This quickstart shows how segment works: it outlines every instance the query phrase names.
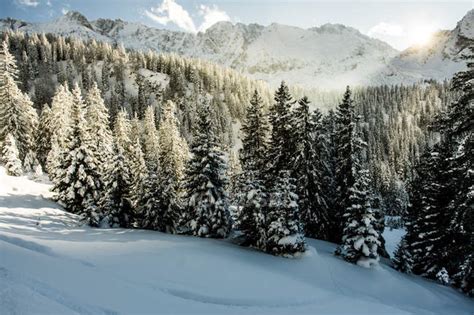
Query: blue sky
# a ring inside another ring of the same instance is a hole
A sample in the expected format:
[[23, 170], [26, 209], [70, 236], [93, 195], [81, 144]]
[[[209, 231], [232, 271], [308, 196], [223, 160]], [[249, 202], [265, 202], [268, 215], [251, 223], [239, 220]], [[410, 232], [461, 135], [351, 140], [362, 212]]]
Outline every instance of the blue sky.
[[439, 29], [453, 29], [457, 23], [473, 6], [473, 0], [429, 1], [357, 0], [353, 1], [289, 0], [284, 1], [280, 0], [0, 0], [0, 17], [12, 17], [30, 21], [47, 21], [57, 17], [69, 10], [81, 11], [88, 19], [107, 18], [120, 18], [124, 20], [139, 22], [156, 27], [193, 32], [203, 31], [217, 21], [227, 20], [233, 22], [268, 24], [275, 22], [307, 28], [328, 23], [340, 23], [357, 28], [363, 33], [376, 38], [382, 39], [398, 49], [403, 49], [415, 44], [422, 44], [428, 40], [431, 33]]

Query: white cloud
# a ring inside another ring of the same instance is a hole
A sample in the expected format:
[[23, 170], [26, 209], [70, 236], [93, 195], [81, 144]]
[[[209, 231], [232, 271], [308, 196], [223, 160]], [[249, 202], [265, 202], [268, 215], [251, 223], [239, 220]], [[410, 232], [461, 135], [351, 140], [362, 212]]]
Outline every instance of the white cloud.
[[199, 10], [199, 14], [203, 17], [203, 21], [199, 28], [199, 31], [204, 31], [216, 23], [222, 21], [230, 21], [230, 18], [228, 14], [224, 11], [220, 10], [217, 6], [213, 5], [212, 7], [210, 6], [201, 5]]
[[404, 32], [403, 28], [401, 25], [382, 22], [381, 22], [370, 29], [367, 34], [370, 36], [374, 37], [382, 35], [383, 36], [389, 36], [398, 37], [403, 36]]
[[196, 33], [197, 31], [195, 24], [188, 12], [180, 5], [173, 0], [163, 0], [160, 6], [145, 11], [146, 16], [152, 19], [156, 22], [160, 24], [166, 25], [169, 23], [173, 23], [182, 29], [191, 32]]
[[64, 16], [66, 14], [70, 11], [66, 8], [62, 8], [61, 11]]
[[35, 7], [39, 5], [40, 4], [39, 1], [35, 0], [17, 0], [17, 3], [20, 5], [32, 7]]
[[50, 0], [47, 0], [46, 5], [50, 7], [52, 6], [52, 4]]
[[164, 0], [159, 6], [145, 11], [145, 15], [149, 18], [160, 24], [165, 25], [172, 23], [184, 30], [189, 32], [196, 33], [199, 31], [204, 31], [214, 24], [220, 21], [229, 21], [231, 20], [229, 16], [225, 11], [221, 10], [215, 5], [210, 6], [202, 5], [199, 6], [198, 15], [203, 19], [202, 23], [198, 26], [191, 16], [189, 12], [174, 0]]

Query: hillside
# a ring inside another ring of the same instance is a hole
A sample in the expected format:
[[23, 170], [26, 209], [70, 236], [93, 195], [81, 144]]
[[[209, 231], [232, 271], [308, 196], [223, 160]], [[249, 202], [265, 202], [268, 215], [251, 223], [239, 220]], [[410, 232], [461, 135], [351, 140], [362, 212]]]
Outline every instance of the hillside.
[[256, 79], [262, 79], [274, 86], [283, 79], [291, 84], [309, 88], [321, 88], [326, 89], [341, 88], [347, 85], [369, 85], [411, 83], [424, 79], [433, 79], [442, 80], [451, 77], [453, 73], [465, 67], [460, 58], [467, 44], [473, 41], [474, 25], [474, 11], [469, 11], [453, 31], [443, 31], [434, 37], [429, 45], [421, 47], [413, 47], [400, 53], [382, 41], [371, 38], [350, 27], [337, 24], [326, 24], [320, 27], [305, 29], [273, 23], [268, 26], [254, 24], [246, 25], [239, 23], [220, 22], [205, 31], [195, 34], [165, 30], [120, 20], [99, 19], [91, 22], [79, 12], [70, 12], [54, 21], [43, 23], [32, 23], [11, 19], [0, 20], [0, 28], [20, 30], [26, 32], [40, 32], [79, 37], [83, 39], [94, 39], [111, 43], [122, 43], [125, 47], [146, 51], [171, 52], [190, 57], [208, 60], [243, 72]]
[[101, 314], [166, 312], [183, 313], [233, 313], [286, 314], [290, 313], [413, 314], [470, 314], [474, 306], [474, 302], [450, 288], [413, 276], [405, 276], [382, 263], [376, 270], [365, 269], [345, 262], [333, 255], [334, 244], [309, 239], [310, 251], [299, 259], [279, 258], [236, 246], [229, 242], [171, 235], [152, 231], [117, 229], [94, 229], [78, 225], [76, 216], [65, 212], [49, 199], [48, 184], [34, 182], [24, 177], [9, 177], [0, 167], [0, 253], [0, 278], [3, 285], [0, 291], [0, 309], [9, 313], [68, 313]]

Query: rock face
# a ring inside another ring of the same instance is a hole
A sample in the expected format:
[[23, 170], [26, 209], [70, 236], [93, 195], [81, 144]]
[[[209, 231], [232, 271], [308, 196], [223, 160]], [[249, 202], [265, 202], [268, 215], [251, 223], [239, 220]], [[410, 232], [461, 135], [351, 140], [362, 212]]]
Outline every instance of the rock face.
[[368, 37], [353, 28], [338, 24], [326, 24], [320, 27], [305, 29], [273, 23], [268, 26], [253, 24], [245, 25], [240, 23], [220, 22], [203, 32], [195, 34], [165, 30], [119, 20], [99, 19], [91, 22], [79, 12], [71, 12], [53, 21], [45, 23], [29, 23], [8, 18], [0, 21], [0, 29], [16, 29], [28, 32], [44, 32], [123, 44], [127, 48], [179, 54], [195, 58], [201, 58], [239, 70], [254, 78], [265, 80], [274, 86], [282, 80], [307, 88], [320, 88], [324, 89], [339, 88], [348, 85], [366, 85], [404, 83], [410, 83], [425, 79], [444, 80], [465, 67], [461, 57], [468, 45], [474, 43], [474, 10], [470, 10], [453, 31], [439, 31], [427, 45], [420, 47], [412, 47], [400, 53], [382, 41]]

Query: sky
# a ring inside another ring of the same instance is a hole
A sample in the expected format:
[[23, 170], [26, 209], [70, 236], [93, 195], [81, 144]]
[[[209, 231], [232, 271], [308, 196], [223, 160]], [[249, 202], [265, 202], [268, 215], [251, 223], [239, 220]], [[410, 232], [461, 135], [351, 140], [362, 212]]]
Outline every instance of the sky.
[[453, 29], [461, 18], [474, 7], [474, 0], [431, 1], [419, 0], [415, 1], [375, 0], [288, 0], [284, 1], [280, 0], [0, 0], [0, 18], [10, 17], [35, 22], [49, 21], [71, 10], [82, 12], [88, 19], [107, 18], [138, 22], [155, 27], [196, 33], [205, 30], [217, 22], [222, 21], [239, 22], [247, 24], [254, 23], [265, 25], [276, 23], [308, 28], [329, 23], [338, 23], [353, 27], [369, 36], [383, 40], [400, 51], [413, 45], [421, 45], [427, 42], [432, 33], [441, 29]]

